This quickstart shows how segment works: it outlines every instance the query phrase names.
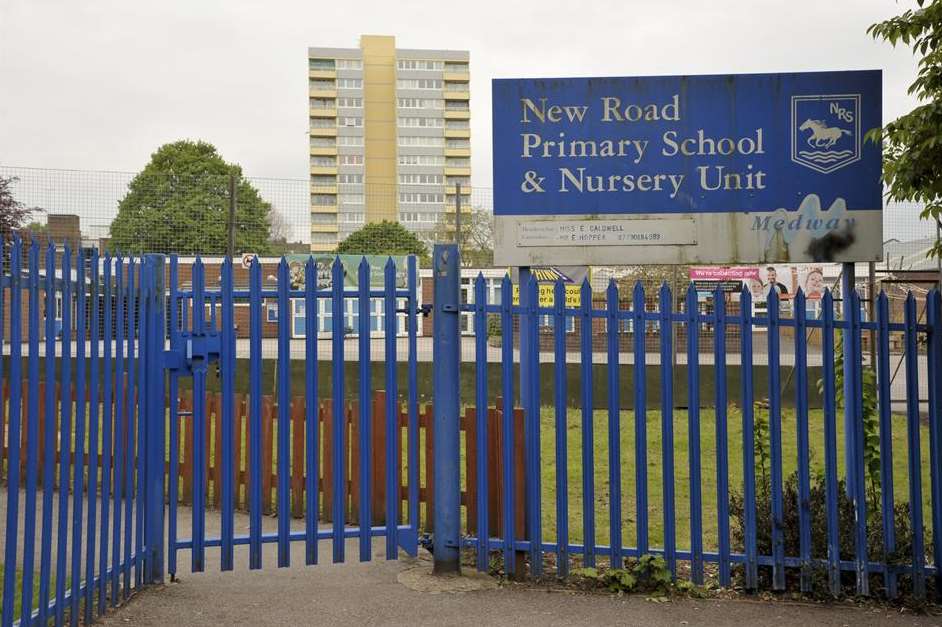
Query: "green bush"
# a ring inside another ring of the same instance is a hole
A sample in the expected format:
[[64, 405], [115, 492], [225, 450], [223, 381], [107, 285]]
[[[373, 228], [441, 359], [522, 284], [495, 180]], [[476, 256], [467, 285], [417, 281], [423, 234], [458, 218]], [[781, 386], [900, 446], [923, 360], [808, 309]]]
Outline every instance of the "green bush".
[[[896, 548], [890, 555], [885, 552], [881, 510], [868, 504], [867, 528], [868, 556], [871, 561], [882, 561], [892, 564], [910, 564], [912, 552], [912, 533], [909, 503], [897, 503], [894, 509]], [[828, 541], [826, 485], [824, 475], [816, 474], [811, 477], [809, 499], [811, 542], [811, 558], [816, 559], [828, 559]], [[785, 556], [800, 556], [800, 538], [798, 472], [786, 478], [783, 488], [783, 535]], [[756, 509], [757, 552], [761, 555], [772, 555], [772, 508], [770, 484], [767, 479], [757, 472]], [[855, 510], [853, 501], [846, 493], [844, 481], [839, 479], [837, 487], [837, 505], [840, 560], [853, 560], [855, 553]], [[734, 550], [743, 551], [745, 534], [745, 509], [742, 495], [734, 492], [730, 497], [731, 537]], [[822, 595], [830, 594], [826, 568], [816, 566], [811, 571], [812, 593]], [[760, 587], [769, 587], [771, 583], [771, 567], [759, 566]], [[787, 569], [786, 587], [797, 589], [800, 569]], [[845, 590], [852, 590], [855, 582], [854, 572], [842, 572], [842, 585]], [[871, 593], [876, 595], [883, 587], [883, 576], [876, 574], [871, 576]], [[900, 591], [907, 592], [908, 578], [900, 576]], [[926, 546], [927, 555], [931, 553], [931, 546]]]
[[613, 568], [601, 569], [590, 567], [576, 569], [572, 571], [572, 575], [590, 586], [604, 587], [613, 592], [640, 592], [666, 594], [672, 589], [672, 576], [663, 557], [646, 554], [635, 560], [626, 560], [625, 568]]
[[502, 337], [501, 317], [497, 315], [487, 315], [487, 337]]

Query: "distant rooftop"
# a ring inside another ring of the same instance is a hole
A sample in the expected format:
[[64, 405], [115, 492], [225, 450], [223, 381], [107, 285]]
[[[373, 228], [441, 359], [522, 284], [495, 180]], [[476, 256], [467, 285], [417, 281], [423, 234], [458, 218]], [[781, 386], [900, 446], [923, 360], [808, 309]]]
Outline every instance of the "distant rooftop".
[[939, 260], [928, 255], [935, 242], [935, 238], [922, 238], [908, 241], [889, 240], [884, 245], [884, 263], [878, 265], [883, 268], [894, 270], [925, 271], [934, 271], [938, 269]]

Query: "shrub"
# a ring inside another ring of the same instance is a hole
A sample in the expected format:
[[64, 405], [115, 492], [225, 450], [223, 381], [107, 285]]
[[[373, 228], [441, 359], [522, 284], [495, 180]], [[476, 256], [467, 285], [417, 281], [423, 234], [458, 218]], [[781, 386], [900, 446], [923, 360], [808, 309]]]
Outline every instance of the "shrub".
[[[910, 564], [912, 552], [912, 532], [910, 520], [910, 508], [908, 503], [897, 503], [894, 508], [896, 548], [890, 555], [885, 553], [881, 511], [868, 505], [867, 528], [868, 556], [871, 561], [884, 561], [891, 564]], [[812, 559], [827, 559], [828, 551], [827, 501], [825, 477], [819, 473], [811, 476], [809, 499]], [[783, 486], [783, 535], [785, 556], [800, 556], [800, 538], [798, 472], [787, 477]], [[846, 493], [844, 480], [838, 480], [837, 501], [839, 552], [841, 560], [853, 560], [855, 553], [855, 510], [853, 501]], [[757, 472], [756, 509], [757, 552], [761, 555], [772, 555], [772, 508], [770, 484]], [[735, 550], [743, 551], [745, 535], [745, 510], [742, 494], [733, 492], [730, 499], [731, 539]], [[811, 571], [813, 593], [822, 595], [829, 594], [827, 570], [816, 566]], [[800, 569], [787, 569], [786, 586], [797, 588]], [[767, 587], [771, 581], [771, 567], [759, 567], [760, 586]], [[883, 575], [876, 574], [871, 577], [871, 592], [876, 593], [883, 588]], [[854, 572], [842, 572], [842, 584], [845, 588], [854, 586]], [[906, 592], [907, 578], [900, 576], [900, 590]], [[927, 554], [931, 554], [931, 547], [926, 546]]]
[[616, 568], [600, 569], [592, 567], [575, 569], [571, 574], [591, 585], [605, 587], [612, 592], [644, 592], [664, 594], [668, 593], [672, 586], [672, 576], [663, 557], [646, 554], [635, 560], [627, 560], [624, 568]]

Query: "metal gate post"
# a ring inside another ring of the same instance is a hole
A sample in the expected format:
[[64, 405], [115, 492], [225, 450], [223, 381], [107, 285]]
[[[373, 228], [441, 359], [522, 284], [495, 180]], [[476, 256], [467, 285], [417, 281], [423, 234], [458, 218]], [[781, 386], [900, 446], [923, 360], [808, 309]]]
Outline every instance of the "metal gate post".
[[435, 244], [433, 254], [434, 298], [433, 338], [433, 399], [434, 403], [433, 454], [434, 515], [433, 574], [460, 573], [459, 548], [460, 518], [459, 400], [459, 310], [460, 268], [458, 247], [454, 244]]
[[148, 255], [146, 259], [146, 284], [141, 286], [146, 296], [145, 307], [147, 339], [145, 344], [148, 378], [148, 383], [144, 390], [146, 413], [146, 468], [145, 519], [144, 528], [147, 551], [145, 577], [145, 583], [162, 583], [164, 579], [164, 498], [165, 487], [164, 464], [166, 447], [165, 438], [166, 413], [165, 408], [165, 372], [164, 368], [165, 328], [165, 259], [163, 255]]

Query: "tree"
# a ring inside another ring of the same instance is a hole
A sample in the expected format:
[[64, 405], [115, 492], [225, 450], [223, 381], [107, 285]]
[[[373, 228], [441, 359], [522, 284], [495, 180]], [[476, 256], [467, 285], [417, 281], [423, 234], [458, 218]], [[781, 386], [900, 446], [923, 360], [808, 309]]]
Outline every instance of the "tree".
[[[935, 220], [938, 224], [942, 218], [942, 0], [916, 0], [920, 9], [907, 11], [896, 17], [871, 25], [867, 32], [875, 38], [887, 41], [894, 46], [899, 42], [911, 47], [914, 55], [919, 55], [917, 77], [907, 91], [922, 103], [910, 112], [889, 123], [883, 128], [872, 129], [867, 134], [867, 140], [883, 143], [883, 177], [889, 200], [924, 203], [921, 218]], [[929, 254], [942, 258], [942, 242], [938, 238]]]
[[40, 209], [27, 207], [24, 203], [18, 201], [14, 198], [12, 187], [18, 181], [17, 177], [0, 177], [0, 239], [9, 240], [15, 232], [21, 229], [26, 221], [34, 212], [41, 211]]
[[183, 140], [161, 146], [152, 156], [146, 167], [131, 181], [128, 192], [118, 205], [118, 214], [110, 226], [112, 250], [128, 253], [158, 252], [162, 253], [223, 254], [227, 251], [228, 235], [230, 177], [237, 177], [237, 206], [235, 218], [235, 252], [268, 253], [270, 249], [270, 206], [250, 183], [241, 178], [241, 166], [225, 162], [214, 146], [206, 142]]
[[617, 281], [620, 289], [624, 293], [631, 293], [636, 283], [640, 281], [644, 286], [647, 293], [656, 294], [663, 284], [667, 284], [674, 292], [674, 299], [682, 299], [690, 283], [689, 274], [689, 266], [683, 265], [646, 265], [644, 266], [630, 266], [626, 271]]
[[291, 234], [290, 224], [284, 215], [274, 207], [272, 207], [269, 215], [270, 219], [270, 238], [281, 243], [287, 243]]
[[[492, 267], [494, 262], [494, 217], [492, 212], [479, 207], [474, 207], [468, 216], [463, 211], [459, 246], [462, 263], [475, 268]], [[444, 242], [455, 242], [455, 220], [451, 214], [443, 214], [443, 218], [431, 232], [431, 241]]]
[[397, 222], [385, 221], [370, 223], [350, 234], [337, 248], [337, 254], [376, 255], [402, 255], [413, 254], [418, 256], [423, 262], [427, 262], [429, 257], [428, 247], [413, 233]]
[[27, 231], [33, 234], [48, 234], [49, 228], [47, 223], [42, 223], [34, 221], [26, 225], [23, 230]]

